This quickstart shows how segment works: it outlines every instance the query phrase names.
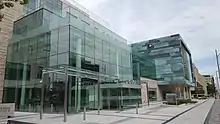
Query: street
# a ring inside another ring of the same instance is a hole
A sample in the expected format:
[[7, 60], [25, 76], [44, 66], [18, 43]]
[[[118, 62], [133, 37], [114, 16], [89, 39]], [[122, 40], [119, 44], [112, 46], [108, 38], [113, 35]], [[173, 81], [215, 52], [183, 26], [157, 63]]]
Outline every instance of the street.
[[220, 124], [220, 100], [218, 99], [216, 99], [208, 115], [205, 123], [203, 124]]

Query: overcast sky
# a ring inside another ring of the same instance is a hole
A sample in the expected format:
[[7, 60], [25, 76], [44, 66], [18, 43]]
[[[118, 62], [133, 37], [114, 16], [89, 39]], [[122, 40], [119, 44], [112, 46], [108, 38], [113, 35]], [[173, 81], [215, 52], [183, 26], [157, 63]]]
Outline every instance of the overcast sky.
[[192, 53], [193, 61], [199, 69], [202, 74], [215, 74], [216, 66], [214, 50], [218, 48], [220, 53], [220, 0], [76, 0], [82, 5], [109, 23], [116, 31], [118, 33], [129, 41], [132, 42], [136, 42], [141, 40], [145, 40], [177, 33], [181, 34], [188, 47], [189, 47]]

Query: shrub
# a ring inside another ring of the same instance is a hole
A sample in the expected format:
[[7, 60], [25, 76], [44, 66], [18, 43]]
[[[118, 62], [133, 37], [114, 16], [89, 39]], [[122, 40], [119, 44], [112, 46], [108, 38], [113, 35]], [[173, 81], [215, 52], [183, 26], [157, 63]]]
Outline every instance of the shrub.
[[197, 103], [197, 101], [193, 101], [190, 99], [177, 99], [177, 102], [171, 102], [167, 104], [170, 105], [175, 105], [178, 104], [176, 105], [184, 104], [193, 103]]

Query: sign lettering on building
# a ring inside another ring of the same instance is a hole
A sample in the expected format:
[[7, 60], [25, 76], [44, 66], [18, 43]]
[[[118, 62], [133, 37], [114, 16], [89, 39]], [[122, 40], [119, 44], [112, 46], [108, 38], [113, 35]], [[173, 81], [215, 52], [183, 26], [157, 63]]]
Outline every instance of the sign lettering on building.
[[13, 103], [2, 103], [4, 104], [0, 104], [0, 117], [3, 117], [14, 116], [15, 106], [15, 104]]

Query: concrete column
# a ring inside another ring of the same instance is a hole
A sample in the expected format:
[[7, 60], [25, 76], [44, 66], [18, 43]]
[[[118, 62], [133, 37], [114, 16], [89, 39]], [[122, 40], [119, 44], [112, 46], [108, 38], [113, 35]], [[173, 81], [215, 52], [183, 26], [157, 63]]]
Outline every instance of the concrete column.
[[[131, 90], [132, 89], [128, 88], [129, 96], [131, 96]], [[129, 99], [129, 104], [131, 104], [131, 99]]]
[[29, 94], [28, 98], [31, 99], [32, 99], [32, 88], [29, 89]]
[[69, 82], [68, 93], [68, 112], [71, 112], [72, 102], [72, 80], [73, 82], [72, 78], [70, 78], [68, 84]]
[[183, 87], [183, 98], [186, 99], [187, 98], [186, 93], [186, 87]]
[[76, 111], [80, 111], [79, 110], [81, 106], [81, 78], [77, 77], [76, 79], [76, 83], [77, 85], [75, 91], [75, 97], [76, 95], [75, 99], [75, 103]]
[[123, 91], [121, 87], [120, 89], [120, 93], [121, 91], [120, 95], [121, 97], [120, 96], [121, 106], [123, 106]]
[[189, 98], [192, 99], [192, 96], [190, 88], [189, 89]]
[[189, 99], [189, 87], [186, 87], [186, 98]]
[[110, 109], [111, 104], [110, 101], [110, 89], [107, 89], [107, 99], [108, 97], [107, 101], [108, 105], [108, 109]]
[[27, 70], [26, 72], [27, 68], [27, 63], [25, 62], [23, 66], [23, 75], [22, 82], [21, 95], [20, 102], [20, 106], [24, 106], [25, 99], [26, 85], [25, 87], [26, 84], [27, 79], [26, 81], [27, 78]]
[[137, 63], [137, 75], [138, 81], [140, 78], [140, 65], [141, 64]]

